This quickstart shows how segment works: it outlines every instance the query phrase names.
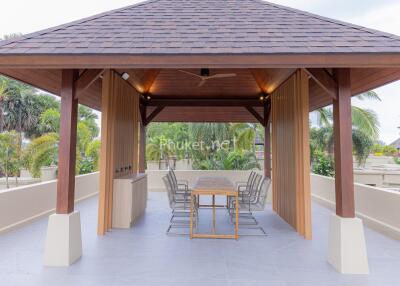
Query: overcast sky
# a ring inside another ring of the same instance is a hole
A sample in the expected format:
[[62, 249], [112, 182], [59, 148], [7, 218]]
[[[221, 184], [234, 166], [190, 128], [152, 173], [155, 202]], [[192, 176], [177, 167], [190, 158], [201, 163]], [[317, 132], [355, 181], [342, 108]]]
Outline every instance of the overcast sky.
[[[0, 18], [0, 35], [15, 33], [27, 33], [54, 26], [102, 12], [141, 2], [133, 0], [70, 0], [66, 1], [44, 0], [8, 0], [1, 4], [2, 14]], [[271, 2], [292, 7], [337, 19], [395, 34], [400, 35], [400, 0], [279, 0]], [[399, 137], [400, 115], [400, 81], [375, 90], [382, 97], [382, 102], [361, 102], [353, 99], [353, 104], [375, 110], [378, 114], [381, 124], [381, 140], [389, 144]]]

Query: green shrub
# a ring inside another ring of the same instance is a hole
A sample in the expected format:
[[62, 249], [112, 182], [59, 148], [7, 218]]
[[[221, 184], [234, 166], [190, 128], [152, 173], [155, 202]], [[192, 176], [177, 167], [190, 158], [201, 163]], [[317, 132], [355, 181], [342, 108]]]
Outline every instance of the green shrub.
[[312, 164], [312, 169], [313, 173], [324, 176], [333, 177], [334, 177], [334, 163], [332, 157], [320, 151], [316, 151], [314, 154], [314, 160]]

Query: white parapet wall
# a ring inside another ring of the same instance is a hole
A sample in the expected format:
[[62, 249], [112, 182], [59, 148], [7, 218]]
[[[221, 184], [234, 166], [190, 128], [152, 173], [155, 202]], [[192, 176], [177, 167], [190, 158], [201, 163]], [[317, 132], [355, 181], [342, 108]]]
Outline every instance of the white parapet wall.
[[[55, 211], [56, 201], [57, 180], [49, 181], [0, 191], [0, 233], [5, 232], [29, 223], [38, 218], [49, 215]], [[75, 201], [80, 201], [95, 195], [98, 193], [99, 187], [99, 172], [77, 176], [75, 184]]]
[[[400, 239], [400, 192], [392, 191], [360, 184], [355, 184], [355, 200], [356, 214], [368, 227], [395, 239]], [[315, 201], [333, 209], [335, 208], [335, 182], [333, 178], [326, 177], [313, 174], [311, 176], [312, 196]]]

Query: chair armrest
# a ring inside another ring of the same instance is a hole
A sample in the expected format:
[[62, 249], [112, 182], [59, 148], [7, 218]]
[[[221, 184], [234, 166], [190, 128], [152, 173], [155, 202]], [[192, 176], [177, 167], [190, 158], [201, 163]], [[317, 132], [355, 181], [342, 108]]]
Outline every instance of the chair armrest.
[[235, 188], [238, 189], [240, 187], [248, 185], [247, 184], [247, 182], [243, 182], [245, 181], [241, 182], [235, 182]]
[[178, 183], [177, 186], [178, 184], [178, 189], [186, 191], [187, 189], [188, 191], [188, 186], [185, 184]]

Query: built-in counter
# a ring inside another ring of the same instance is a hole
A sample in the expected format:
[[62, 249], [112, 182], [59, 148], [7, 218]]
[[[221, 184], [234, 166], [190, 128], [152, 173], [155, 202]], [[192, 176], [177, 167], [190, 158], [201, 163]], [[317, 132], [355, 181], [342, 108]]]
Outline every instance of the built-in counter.
[[131, 228], [137, 220], [145, 211], [147, 204], [147, 174], [132, 174], [120, 178], [114, 179], [113, 198], [112, 228]]

